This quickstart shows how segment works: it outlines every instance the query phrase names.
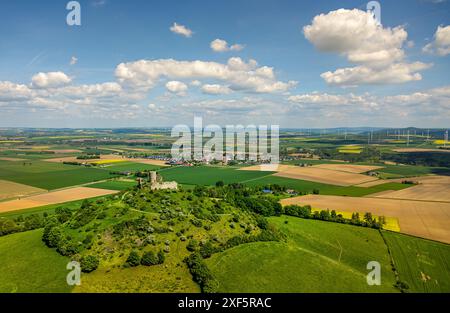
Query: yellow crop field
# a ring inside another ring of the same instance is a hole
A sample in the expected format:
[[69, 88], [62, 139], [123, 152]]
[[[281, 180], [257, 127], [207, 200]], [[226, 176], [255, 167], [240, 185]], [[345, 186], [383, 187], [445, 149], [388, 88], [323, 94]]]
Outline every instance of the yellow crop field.
[[338, 151], [339, 153], [354, 154], [359, 154], [363, 151], [359, 150], [345, 149], [339, 149]]
[[103, 165], [116, 163], [125, 162], [128, 160], [124, 159], [107, 159], [105, 160], [101, 160], [93, 162], [91, 162], [91, 164], [96, 165]]
[[338, 152], [341, 153], [355, 154], [359, 154], [362, 152], [362, 148], [361, 146], [353, 145], [345, 145], [347, 146], [343, 146], [339, 148], [338, 147]]
[[2, 140], [1, 139], [0, 144], [3, 143], [24, 143], [24, 141], [9, 140]]
[[[396, 232], [400, 232], [400, 227], [398, 219], [394, 217], [386, 217], [385, 215], [385, 220], [386, 224], [384, 226], [383, 224], [383, 229], [392, 231]], [[346, 212], [336, 211], [337, 216], [338, 214], [342, 215], [342, 217], [347, 219], [351, 219], [353, 213], [349, 212]], [[373, 215], [374, 218], [378, 220], [379, 216], [375, 215]], [[314, 209], [311, 211], [321, 211], [318, 209]], [[360, 215], [360, 219], [364, 218]]]
[[449, 141], [441, 140], [436, 140], [435, 139], [434, 144], [439, 145], [449, 144], [450, 143]]

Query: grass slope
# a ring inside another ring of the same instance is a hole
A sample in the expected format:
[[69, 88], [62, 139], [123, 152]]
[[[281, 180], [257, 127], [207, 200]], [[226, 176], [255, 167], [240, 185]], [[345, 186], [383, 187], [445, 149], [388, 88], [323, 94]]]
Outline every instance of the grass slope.
[[0, 237], [0, 271], [0, 292], [4, 293], [19, 292], [70, 292], [71, 288], [66, 282], [66, 276], [69, 271], [65, 269], [69, 259], [60, 255], [52, 249], [47, 248], [41, 240], [42, 230], [31, 231]]
[[406, 283], [409, 287], [409, 292], [450, 292], [450, 245], [440, 243], [391, 232], [382, 232], [390, 248], [395, 264], [400, 276], [400, 280]]
[[[239, 246], [213, 256], [206, 262], [220, 283], [219, 291], [224, 292], [375, 292], [397, 292], [394, 286], [395, 278], [390, 266], [390, 261], [387, 248], [377, 230], [311, 220], [305, 220], [292, 217], [274, 217], [269, 220], [283, 231], [288, 236], [287, 243], [253, 243]], [[368, 286], [366, 282], [366, 276], [368, 272], [366, 268], [367, 263], [373, 260], [379, 261], [382, 266], [382, 286]]]

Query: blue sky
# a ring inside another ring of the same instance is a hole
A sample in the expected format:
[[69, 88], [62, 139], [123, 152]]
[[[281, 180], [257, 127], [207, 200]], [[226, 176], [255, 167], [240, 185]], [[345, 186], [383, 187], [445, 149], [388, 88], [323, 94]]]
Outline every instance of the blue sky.
[[[202, 116], [206, 123], [229, 124], [277, 124], [284, 127], [389, 126], [448, 127], [450, 119], [450, 26], [450, 2], [441, 0], [381, 1], [381, 25], [375, 26], [367, 20], [366, 1], [267, 1], [135, 1], [101, 0], [81, 1], [81, 26], [67, 26], [66, 21], [66, 1], [19, 1], [2, 2], [0, 15], [0, 126], [81, 127], [170, 126], [178, 123], [192, 124], [194, 115]], [[225, 51], [213, 51], [211, 42], [217, 39], [226, 41]], [[189, 37], [172, 29], [175, 22], [193, 33]]]

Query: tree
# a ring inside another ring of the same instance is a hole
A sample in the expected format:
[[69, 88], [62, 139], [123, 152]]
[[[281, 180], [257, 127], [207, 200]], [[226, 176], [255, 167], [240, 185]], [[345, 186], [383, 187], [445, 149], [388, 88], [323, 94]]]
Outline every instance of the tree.
[[222, 181], [217, 181], [215, 185], [217, 186], [215, 187], [223, 187], [224, 186], [224, 182]]
[[157, 255], [152, 251], [148, 251], [150, 252], [145, 252], [142, 257], [141, 262], [142, 265], [149, 266], [158, 264], [159, 261]]
[[320, 213], [320, 219], [322, 220], [326, 220], [326, 221], [330, 219], [330, 214], [329, 210], [321, 210]]
[[60, 229], [51, 225], [49, 225], [44, 228], [43, 236], [42, 239], [47, 246], [51, 248], [53, 248], [57, 247], [59, 243], [62, 238], [62, 233]]
[[267, 219], [262, 216], [257, 216], [256, 219], [257, 226], [262, 229], [267, 229], [268, 227], [268, 223]]
[[141, 260], [140, 256], [139, 256], [138, 252], [134, 251], [131, 251], [127, 259], [126, 263], [133, 267], [139, 265]]
[[370, 224], [371, 222], [372, 224], [373, 219], [372, 214], [369, 212], [368, 212], [364, 214], [364, 221], [365, 221]]
[[337, 215], [335, 210], [332, 210], [331, 213], [331, 217], [332, 219], [336, 219]]
[[207, 241], [200, 249], [200, 253], [203, 258], [209, 258], [214, 252], [214, 248], [211, 242], [209, 241]]
[[82, 258], [80, 264], [82, 272], [89, 273], [97, 269], [99, 265], [99, 260], [97, 256], [91, 255], [87, 255]]

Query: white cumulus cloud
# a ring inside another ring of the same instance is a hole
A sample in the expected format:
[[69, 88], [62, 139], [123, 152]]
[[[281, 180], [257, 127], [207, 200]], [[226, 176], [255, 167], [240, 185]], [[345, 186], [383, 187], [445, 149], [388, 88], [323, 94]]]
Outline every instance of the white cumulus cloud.
[[230, 46], [227, 41], [226, 41], [222, 39], [214, 39], [210, 44], [211, 49], [216, 52], [238, 51], [240, 51], [244, 49], [244, 45], [240, 44], [234, 44]]
[[193, 31], [186, 27], [186, 26], [178, 24], [175, 22], [170, 28], [170, 29], [173, 33], [181, 35], [189, 38], [190, 37], [192, 36], [193, 32]]
[[64, 73], [62, 72], [50, 72], [46, 73], [40, 72], [32, 77], [32, 86], [38, 88], [57, 88], [68, 84], [71, 82], [71, 78]]
[[188, 89], [188, 87], [185, 83], [178, 81], [168, 81], [165, 86], [167, 90], [175, 94], [180, 95], [184, 95]]
[[159, 82], [160, 78], [167, 78], [171, 80], [199, 79], [203, 79], [219, 80], [227, 83], [230, 89], [261, 93], [284, 92], [297, 84], [296, 80], [287, 82], [277, 81], [272, 67], [258, 67], [257, 62], [253, 60], [246, 62], [239, 58], [230, 58], [226, 64], [216, 62], [204, 61], [181, 61], [170, 59], [144, 60], [119, 64], [116, 68], [115, 74], [119, 82], [129, 87], [143, 89], [151, 89]]
[[440, 56], [445, 56], [449, 54], [450, 54], [450, 25], [444, 27], [439, 25], [435, 33], [433, 42], [430, 43], [425, 46], [424, 45], [423, 51], [427, 53], [436, 54]]
[[430, 68], [430, 64], [426, 65], [420, 62], [409, 64], [404, 62], [405, 54], [403, 46], [408, 44], [406, 30], [401, 26], [392, 28], [380, 26], [371, 13], [355, 9], [351, 10], [340, 9], [326, 14], [321, 14], [315, 17], [310, 25], [304, 26], [303, 31], [305, 36], [319, 51], [339, 54], [346, 58], [349, 62], [358, 65], [354, 67], [344, 68], [324, 73], [320, 76], [329, 84], [343, 86], [357, 86], [363, 84], [383, 84], [402, 83], [423, 79], [418, 71]]
[[203, 93], [207, 94], [216, 95], [224, 94], [228, 94], [232, 91], [229, 87], [217, 84], [204, 84], [201, 89]]

